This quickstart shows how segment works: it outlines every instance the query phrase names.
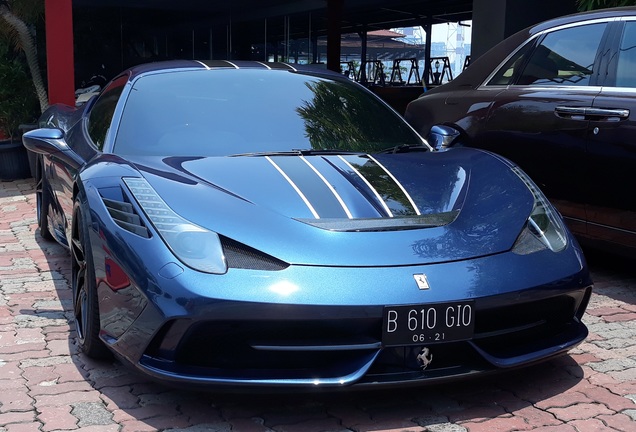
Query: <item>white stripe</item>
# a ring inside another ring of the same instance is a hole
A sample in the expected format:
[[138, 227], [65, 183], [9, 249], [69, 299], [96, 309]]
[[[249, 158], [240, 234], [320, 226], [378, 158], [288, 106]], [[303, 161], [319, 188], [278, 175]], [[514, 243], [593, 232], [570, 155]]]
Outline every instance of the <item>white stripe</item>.
[[317, 169], [303, 156], [299, 156], [319, 177], [327, 186], [338, 201], [349, 219], [354, 219], [350, 211], [341, 197], [336, 191], [335, 189]]
[[286, 174], [269, 156], [264, 156], [288, 182], [294, 189], [301, 198], [305, 203], [313, 215], [316, 219], [320, 219], [320, 217], [306, 197], [300, 190], [297, 186]]
[[409, 201], [410, 203], [413, 207], [417, 215], [421, 215], [421, 214], [415, 203], [409, 194], [400, 182], [394, 177], [390, 171], [389, 171], [371, 155], [367, 156], [372, 160], [386, 172], [393, 181], [397, 184]]
[[287, 66], [293, 70], [295, 72], [299, 71], [298, 70], [292, 66], [290, 65], [292, 64], [285, 63], [281, 63]]
[[255, 62], [264, 66], [268, 69], [271, 70], [272, 68], [265, 63], [258, 61]]
[[370, 188], [382, 205], [390, 217], [394, 217], [391, 211], [383, 199], [376, 190], [361, 173], [357, 170], [347, 161], [340, 155], [337, 156], [364, 181], [366, 185]]
[[197, 60], [193, 60], [196, 62], [200, 64], [206, 68], [207, 70], [211, 70], [209, 66], [202, 62]]
[[222, 60], [226, 62], [232, 66], [237, 69], [239, 69], [239, 67], [235, 64], [227, 60]]

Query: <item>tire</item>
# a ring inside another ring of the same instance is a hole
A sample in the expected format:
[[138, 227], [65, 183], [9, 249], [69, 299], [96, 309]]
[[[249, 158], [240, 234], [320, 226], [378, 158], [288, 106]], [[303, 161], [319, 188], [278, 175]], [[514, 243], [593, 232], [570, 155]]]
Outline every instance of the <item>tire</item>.
[[44, 171], [44, 165], [42, 159], [39, 157], [36, 173], [36, 177], [37, 181], [36, 186], [36, 215], [41, 237], [46, 240], [54, 240], [48, 226], [48, 210], [50, 202], [50, 197], [48, 191], [47, 183]]
[[88, 231], [89, 226], [85, 218], [85, 210], [79, 199], [75, 199], [74, 205], [71, 240], [73, 311], [79, 349], [88, 356], [95, 359], [105, 359], [111, 356], [110, 352], [99, 337], [100, 323], [99, 309], [96, 286], [94, 267], [90, 244], [90, 239]]

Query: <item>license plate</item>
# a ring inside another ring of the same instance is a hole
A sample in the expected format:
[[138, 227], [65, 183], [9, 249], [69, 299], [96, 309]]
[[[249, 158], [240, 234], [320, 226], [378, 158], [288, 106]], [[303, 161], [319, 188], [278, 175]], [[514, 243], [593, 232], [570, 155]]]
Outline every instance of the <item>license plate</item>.
[[474, 323], [475, 319], [474, 302], [456, 302], [420, 305], [396, 306], [388, 306], [384, 308], [383, 321], [382, 341], [385, 346], [414, 345], [449, 342], [471, 339], [474, 333]]

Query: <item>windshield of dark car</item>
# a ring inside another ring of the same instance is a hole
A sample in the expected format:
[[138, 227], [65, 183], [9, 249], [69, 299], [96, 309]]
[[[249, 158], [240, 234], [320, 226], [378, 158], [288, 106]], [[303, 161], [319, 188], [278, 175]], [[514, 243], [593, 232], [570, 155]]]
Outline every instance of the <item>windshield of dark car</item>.
[[118, 154], [195, 156], [219, 156], [235, 154], [337, 149], [345, 151], [373, 152], [400, 145], [422, 145], [422, 140], [403, 120], [372, 95], [348, 81], [333, 80], [291, 72], [250, 69], [236, 70], [192, 70], [150, 75], [137, 79], [126, 101], [114, 146], [114, 152]]

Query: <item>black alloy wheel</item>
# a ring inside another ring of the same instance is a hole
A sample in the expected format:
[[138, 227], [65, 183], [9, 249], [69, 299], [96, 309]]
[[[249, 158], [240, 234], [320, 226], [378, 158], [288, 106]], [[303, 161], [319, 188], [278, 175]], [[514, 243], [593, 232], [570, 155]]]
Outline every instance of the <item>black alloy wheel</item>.
[[100, 319], [93, 262], [90, 250], [90, 242], [88, 232], [88, 225], [84, 217], [83, 206], [77, 198], [74, 204], [71, 240], [72, 277], [73, 301], [73, 308], [78, 344], [82, 351], [90, 357], [98, 359], [108, 358], [110, 354], [103, 342], [99, 337]]

